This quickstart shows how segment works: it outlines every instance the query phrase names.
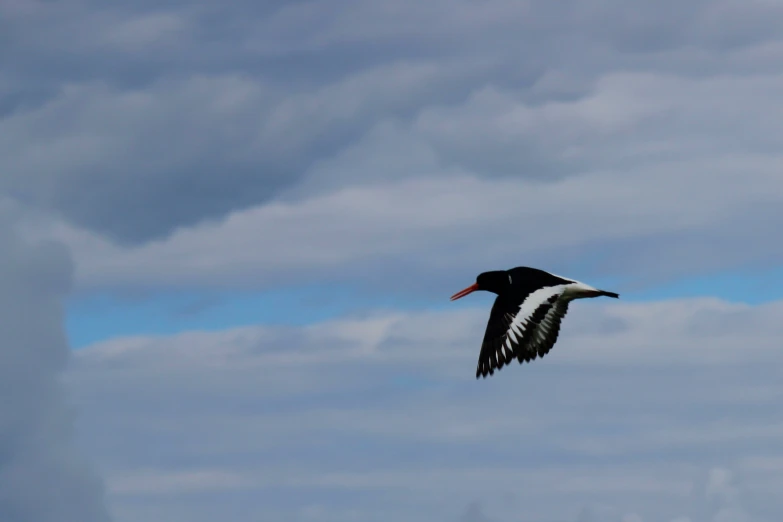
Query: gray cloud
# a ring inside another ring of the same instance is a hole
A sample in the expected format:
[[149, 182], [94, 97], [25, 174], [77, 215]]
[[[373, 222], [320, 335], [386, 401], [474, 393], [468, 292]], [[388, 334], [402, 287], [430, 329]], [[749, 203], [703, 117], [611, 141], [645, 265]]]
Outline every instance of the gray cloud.
[[[462, 75], [459, 62], [393, 64], [359, 72], [328, 85], [283, 94], [277, 85], [245, 76], [166, 79], [133, 96], [122, 90], [80, 85], [62, 96], [64, 108], [79, 99], [81, 111], [65, 110], [76, 122], [65, 143], [55, 131], [51, 147], [25, 157], [29, 176], [17, 179], [19, 190], [40, 189], [74, 207], [83, 226], [103, 212], [102, 227], [150, 232], [179, 212], [183, 227], [192, 208], [218, 215], [238, 201], [231, 191], [241, 191], [249, 206], [272, 183], [260, 184], [252, 169], [215, 176], [189, 174], [186, 164], [196, 154], [204, 166], [216, 159], [206, 143], [220, 143], [220, 152], [237, 164], [252, 165], [264, 158], [298, 155], [306, 143], [316, 143], [341, 113], [365, 114], [369, 126], [348, 146], [310, 165], [293, 188], [282, 176], [273, 201], [234, 212], [226, 218], [176, 230], [166, 238], [143, 244], [117, 245], [87, 229], [59, 224], [60, 231], [38, 231], [66, 242], [74, 250], [78, 289], [199, 286], [267, 289], [274, 285], [352, 281], [370, 289], [393, 281], [397, 292], [452, 292], [454, 272], [472, 275], [491, 266], [539, 265], [578, 277], [624, 277], [629, 289], [681, 277], [733, 269], [770, 267], [783, 262], [781, 244], [768, 240], [781, 225], [780, 144], [776, 111], [783, 85], [779, 72], [736, 71], [734, 67], [760, 53], [778, 56], [775, 46], [734, 49], [722, 75], [687, 75], [677, 71], [616, 71], [585, 81], [585, 92], [568, 99], [531, 100], [528, 92], [546, 92], [570, 85], [573, 70], [550, 70], [529, 90], [486, 84], [458, 103], [415, 106], [421, 89], [440, 89]], [[137, 129], [138, 146], [162, 152], [147, 155], [147, 170], [127, 174], [121, 204], [105, 193], [119, 178], [85, 192], [74, 179], [108, 180], [90, 165], [95, 161], [108, 166], [119, 152], [126, 155], [122, 165], [133, 165], [133, 149], [122, 140], [129, 127]], [[8, 117], [0, 127], [9, 159], [33, 145], [59, 104], [39, 108], [41, 119], [31, 124], [29, 112]], [[170, 182], [163, 197], [158, 167], [176, 166], [187, 186]], [[140, 206], [141, 198], [165, 197], [166, 205]], [[167, 125], [173, 137], [163, 145], [154, 133]], [[203, 131], [212, 137], [194, 149], [189, 140]], [[190, 132], [175, 132], [178, 119], [188, 120]], [[81, 144], [81, 155], [73, 156], [68, 139]], [[121, 114], [139, 110], [131, 127]], [[210, 194], [210, 204], [190, 205], [205, 194]], [[411, 110], [410, 118], [394, 117], [394, 113]], [[206, 115], [189, 109], [192, 102]], [[528, 169], [530, 162], [548, 166]]]
[[[578, 306], [571, 311], [555, 350], [534, 365], [512, 366], [489, 380], [476, 382], [472, 375], [486, 310], [423, 314], [401, 313], [294, 328], [255, 327], [211, 333], [192, 332], [172, 337], [116, 339], [77, 352], [68, 380], [84, 412], [79, 436], [106, 472], [112, 505], [120, 522], [145, 514], [147, 521], [209, 520], [231, 516], [235, 520], [429, 520], [460, 517], [468, 501], [480, 502], [483, 511], [468, 510], [468, 516], [505, 520], [574, 521], [587, 512], [595, 522], [670, 521], [685, 517], [694, 522], [717, 522], [740, 513], [752, 522], [773, 522], [781, 508], [778, 493], [783, 476], [779, 456], [781, 434], [778, 368], [781, 302], [751, 308], [708, 299], [651, 304]], [[711, 331], [703, 321], [706, 316], [734, 326], [731, 334]], [[620, 318], [627, 327], [598, 332], [594, 325]]]
[[[15, 2], [2, 6], [2, 32], [13, 55], [0, 80], [0, 166], [6, 174], [0, 188], [22, 201], [58, 212], [71, 222], [129, 244], [166, 236], [176, 229], [270, 201], [297, 189], [318, 163], [335, 157], [389, 121], [411, 124], [427, 137], [439, 163], [471, 170], [478, 176], [519, 176], [551, 181], [609, 165], [636, 163], [647, 156], [667, 153], [678, 141], [689, 154], [709, 154], [681, 140], [693, 122], [713, 129], [705, 114], [670, 115], [666, 95], [679, 88], [676, 79], [645, 92], [645, 77], [633, 88], [652, 97], [650, 129], [618, 128], [608, 135], [592, 120], [571, 128], [554, 107], [517, 128], [502, 125], [507, 108], [522, 103], [512, 114], [525, 118], [537, 105], [589, 98], [601, 77], [631, 71], [688, 78], [780, 73], [780, 9], [770, 3], [734, 1], [662, 2], [632, 9], [620, 2], [440, 2], [399, 4], [391, 11], [385, 2], [333, 2], [327, 7], [311, 2], [270, 2], [218, 5], [197, 1], [140, 3], [120, 8], [97, 2]], [[721, 149], [732, 143], [776, 149], [775, 135], [737, 141], [738, 130], [727, 137], [704, 135], [705, 147]], [[632, 114], [641, 107], [615, 103], [611, 94], [592, 110]], [[744, 117], [753, 131], [757, 113]], [[722, 108], [729, 111], [735, 103], [724, 98]]]
[[[190, 286], [266, 289], [288, 284], [349, 282], [371, 288], [407, 293], [448, 294], [484, 269], [522, 265], [545, 266], [556, 272], [591, 279], [610, 275], [627, 279], [628, 289], [677, 277], [783, 261], [780, 243], [767, 241], [779, 225], [780, 177], [776, 170], [777, 160], [768, 158], [742, 168], [719, 157], [703, 163], [678, 163], [632, 175], [613, 171], [592, 173], [551, 184], [505, 180], [483, 180], [456, 171], [452, 177], [433, 177], [342, 188], [297, 201], [273, 203], [236, 213], [226, 220], [176, 232], [167, 240], [136, 247], [117, 246], [87, 232], [61, 226], [55, 230], [39, 224], [36, 233], [69, 243], [74, 253], [79, 289], [146, 287], [173, 288]], [[751, 168], [754, 172], [751, 184], [746, 176]]]
[[0, 218], [0, 328], [2, 334], [2, 348], [0, 352], [0, 387], [3, 399], [0, 422], [0, 518], [9, 522], [105, 522], [109, 520], [103, 497], [102, 485], [72, 446], [72, 411], [63, 398], [63, 389], [60, 379], [70, 355], [63, 329], [63, 314], [61, 302], [70, 287], [72, 265], [64, 247], [56, 244], [29, 245], [21, 241], [11, 230], [9, 215], [2, 211]]
[[472, 502], [466, 507], [464, 513], [460, 516], [459, 522], [491, 522], [491, 519], [487, 517], [484, 513], [482, 505], [478, 502]]
[[[377, 1], [216, 3], [167, 1], [116, 7], [95, 1], [46, 3], [25, 0], [0, 3], [0, 39], [9, 52], [0, 81], [0, 194], [65, 221], [26, 224], [25, 235], [61, 239], [72, 249], [78, 289], [225, 287], [264, 289], [282, 285], [353, 280], [369, 288], [449, 295], [480, 269], [538, 263], [571, 274], [571, 257], [602, 264], [595, 276], [617, 273], [640, 285], [697, 272], [783, 262], [779, 241], [781, 196], [779, 118], [782, 51], [780, 7], [768, 2], [728, 1], [663, 2], [630, 8], [623, 2], [385, 2]], [[478, 384], [472, 378], [485, 311], [385, 315], [300, 328], [258, 328], [160, 338], [118, 339], [79, 353], [67, 377], [83, 411], [78, 440], [107, 473], [110, 499], [120, 522], [431, 520], [462, 514], [475, 520], [518, 520], [520, 512], [541, 522], [650, 522], [775, 522], [781, 510], [780, 418], [779, 349], [781, 303], [749, 308], [708, 300], [584, 308], [570, 313], [557, 349], [544, 360]], [[59, 307], [72, 270], [62, 247], [30, 248], [3, 231], [0, 279], [7, 300], [1, 326], [8, 337], [3, 385], [14, 398], [0, 418], [1, 519], [106, 521], [100, 484], [73, 451], [58, 378], [68, 358]]]

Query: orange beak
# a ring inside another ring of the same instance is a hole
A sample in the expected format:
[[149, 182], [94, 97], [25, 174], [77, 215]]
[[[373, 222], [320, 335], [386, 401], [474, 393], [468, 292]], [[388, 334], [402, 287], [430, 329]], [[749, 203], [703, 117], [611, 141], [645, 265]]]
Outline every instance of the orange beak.
[[478, 283], [474, 283], [474, 284], [460, 291], [453, 295], [450, 299], [452, 301], [463, 297], [479, 289], [478, 287]]

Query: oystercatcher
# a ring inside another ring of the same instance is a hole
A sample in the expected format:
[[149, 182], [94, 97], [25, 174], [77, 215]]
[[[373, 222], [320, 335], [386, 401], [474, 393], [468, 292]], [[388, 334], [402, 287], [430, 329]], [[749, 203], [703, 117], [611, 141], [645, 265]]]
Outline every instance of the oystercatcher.
[[451, 296], [452, 301], [478, 290], [488, 291], [498, 295], [492, 308], [482, 344], [476, 372], [476, 378], [494, 374], [495, 368], [499, 370], [516, 358], [520, 364], [524, 361], [529, 362], [548, 353], [557, 340], [561, 321], [566, 314], [570, 300], [603, 296], [619, 298], [619, 294], [597, 289], [575, 280], [555, 275], [542, 270], [526, 267], [517, 267], [509, 270], [484, 272], [477, 276], [476, 283]]

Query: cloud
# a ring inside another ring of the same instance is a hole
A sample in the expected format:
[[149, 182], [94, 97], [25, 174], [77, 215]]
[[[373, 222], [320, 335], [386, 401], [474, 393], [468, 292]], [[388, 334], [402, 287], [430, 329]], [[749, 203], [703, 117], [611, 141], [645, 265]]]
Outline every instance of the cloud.
[[[635, 177], [612, 172], [598, 172], [547, 184], [506, 179], [484, 180], [465, 174], [342, 188], [298, 201], [273, 203], [230, 215], [227, 219], [180, 231], [167, 239], [135, 247], [115, 246], [95, 234], [65, 226], [38, 226], [37, 234], [66, 242], [73, 249], [79, 290], [136, 287], [178, 288], [182, 287], [264, 289], [329, 282], [387, 289], [393, 284], [398, 292], [454, 293], [453, 287], [491, 267], [541, 266], [579, 278], [612, 276], [638, 286], [677, 278], [751, 266], [766, 267], [783, 261], [780, 245], [766, 240], [778, 225], [779, 177], [771, 159], [739, 169], [730, 161], [716, 160], [705, 164], [675, 164]], [[748, 169], [754, 169], [753, 183], [746, 182]], [[458, 283], [452, 278], [462, 273]]]
[[[536, 520], [756, 522], [779, 513], [781, 416], [778, 377], [781, 302], [751, 307], [711, 299], [630, 305], [592, 303], [570, 311], [559, 344], [547, 358], [478, 383], [472, 377], [487, 310], [374, 313], [306, 327], [263, 327], [110, 340], [68, 358], [59, 303], [72, 282], [77, 292], [238, 288], [251, 291], [318, 284], [414, 296], [450, 295], [484, 269], [525, 264], [615, 281], [619, 292], [693, 274], [780, 264], [780, 187], [781, 8], [772, 2], [737, 0], [664, 2], [631, 8], [618, 1], [355, 2], [138, 2], [124, 7], [89, 1], [12, 0], [0, 4], [0, 34], [11, 53], [0, 80], [0, 196], [40, 217], [9, 220], [0, 238], [0, 281], [7, 299], [5, 384], [12, 399], [0, 427], [6, 518], [107, 520], [100, 485], [73, 450], [58, 378], [64, 370], [81, 409], [77, 441], [98, 458], [119, 521], [350, 520], [516, 519], [522, 511]], [[15, 235], [61, 242], [60, 246], [23, 245]]]
[[[451, 516], [482, 516], [496, 521], [515, 520], [521, 511], [534, 520], [577, 520], [585, 508], [599, 522], [687, 518], [698, 521], [741, 514], [756, 522], [780, 509], [776, 488], [782, 479], [771, 457], [780, 453], [781, 435], [778, 368], [781, 302], [749, 307], [710, 299], [638, 304], [593, 302], [574, 305], [554, 351], [534, 364], [512, 365], [489, 380], [475, 381], [473, 371], [487, 310], [471, 309], [447, 312], [378, 314], [299, 327], [253, 327], [217, 332], [191, 332], [174, 336], [115, 339], [77, 351], [67, 379], [83, 413], [79, 440], [90, 449], [106, 474], [112, 505], [119, 521], [129, 520], [143, 508], [147, 520], [201, 520], [237, 514], [236, 520], [253, 520], [238, 510], [271, 520], [298, 519], [429, 520]], [[737, 473], [754, 492], [753, 503], [741, 502], [743, 494], [724, 469]], [[487, 511], [465, 507], [471, 498]]]
[[[281, 93], [277, 87], [246, 76], [165, 80], [135, 94], [96, 85], [74, 87], [38, 111], [41, 119], [31, 124], [29, 111], [7, 118], [0, 126], [0, 145], [5, 137], [8, 162], [30, 147], [19, 167], [30, 174], [15, 179], [17, 189], [61, 200], [80, 214], [79, 224], [38, 225], [38, 235], [65, 241], [74, 252], [77, 290], [138, 287], [269, 288], [280, 284], [344, 283], [375, 289], [392, 281], [399, 293], [452, 292], [451, 273], [473, 274], [493, 266], [539, 265], [580, 278], [611, 277], [632, 289], [678, 278], [745, 268], [759, 269], [783, 263], [783, 249], [768, 239], [780, 225], [781, 182], [774, 106], [783, 83], [778, 73], [712, 75], [707, 78], [648, 72], [612, 72], [590, 81], [584, 94], [569, 100], [532, 101], [520, 90], [487, 85], [458, 103], [413, 108], [411, 94], [426, 85], [454, 80], [450, 66], [399, 64], [357, 74], [315, 92]], [[259, 176], [253, 165], [273, 159], [286, 168], [297, 161], [306, 142], [316, 145], [341, 111], [367, 115], [369, 129], [330, 157], [313, 162], [295, 178]], [[116, 244], [89, 222], [131, 235], [151, 233], [176, 215], [182, 227], [152, 242]], [[51, 130], [49, 115], [59, 112], [73, 116], [67, 138]], [[37, 133], [48, 132], [53, 140], [41, 154], [33, 153]], [[138, 146], [148, 151], [145, 169], [133, 168]], [[192, 161], [222, 175], [197, 175], [187, 167]], [[119, 155], [125, 155], [109, 181], [104, 173]], [[193, 148], [190, 139], [203, 132], [209, 135], [202, 147]], [[190, 227], [194, 212], [216, 218]], [[249, 168], [223, 171], [219, 164], [229, 161]], [[160, 198], [161, 205], [139, 205], [139, 198]], [[179, 119], [189, 121], [189, 133], [176, 132]], [[392, 115], [406, 107], [413, 112], [408, 119]], [[282, 135], [302, 142], [289, 148]], [[162, 129], [173, 137], [164, 141], [157, 136]], [[95, 187], [84, 191], [77, 178]], [[307, 121], [307, 133], [294, 130]]]
[[[548, 182], [612, 167], [627, 176], [656, 175], [673, 159], [710, 170], [709, 160], [745, 165], [757, 154], [774, 155], [778, 149], [774, 124], [780, 57], [780, 9], [769, 2], [666, 2], [631, 10], [619, 2], [462, 2], [399, 3], [338, 1], [326, 8], [314, 2], [271, 2], [218, 5], [197, 0], [116, 7], [94, 2], [49, 3], [18, 0], [2, 6], [3, 31], [15, 58], [0, 78], [0, 167], [5, 173], [0, 188], [22, 202], [63, 216], [67, 221], [123, 244], [139, 244], [163, 238], [179, 229], [285, 198], [318, 178], [318, 165], [339, 157], [386, 126], [398, 125], [410, 144], [422, 140], [441, 166], [456, 166], [478, 177], [521, 177]], [[313, 185], [340, 187], [345, 175]], [[387, 167], [387, 181], [401, 174]], [[378, 179], [377, 172], [354, 177]]]
[[63, 329], [63, 316], [61, 301], [70, 288], [72, 265], [64, 246], [55, 244], [30, 245], [12, 233], [9, 223], [12, 216], [4, 209], [0, 216], [0, 329], [2, 333], [2, 349], [0, 353], [0, 386], [4, 403], [0, 415], [0, 518], [9, 522], [37, 521], [42, 522], [107, 522], [109, 518], [104, 502], [102, 485], [72, 445], [72, 409], [63, 399], [64, 390], [60, 380], [70, 355]]
[[725, 468], [717, 467], [710, 470], [706, 487], [706, 495], [708, 499], [714, 502], [714, 507], [715, 511], [713, 517], [713, 522], [749, 522], [751, 519], [741, 505], [739, 498], [739, 490], [735, 484], [735, 480], [732, 471]]
[[476, 502], [471, 502], [466, 508], [459, 520], [459, 522], [489, 522], [492, 520], [484, 514], [483, 509], [480, 503]]

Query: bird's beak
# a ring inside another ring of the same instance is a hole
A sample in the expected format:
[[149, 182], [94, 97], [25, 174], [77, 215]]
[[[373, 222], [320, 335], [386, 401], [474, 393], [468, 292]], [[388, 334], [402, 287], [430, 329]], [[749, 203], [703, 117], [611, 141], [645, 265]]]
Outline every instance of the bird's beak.
[[450, 299], [452, 301], [458, 299], [475, 291], [479, 289], [478, 287], [478, 283], [474, 283], [474, 284], [460, 291], [453, 295]]

